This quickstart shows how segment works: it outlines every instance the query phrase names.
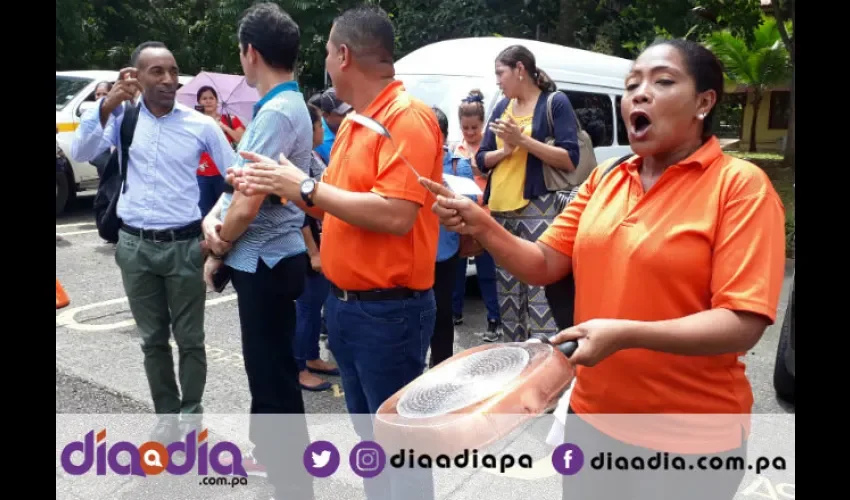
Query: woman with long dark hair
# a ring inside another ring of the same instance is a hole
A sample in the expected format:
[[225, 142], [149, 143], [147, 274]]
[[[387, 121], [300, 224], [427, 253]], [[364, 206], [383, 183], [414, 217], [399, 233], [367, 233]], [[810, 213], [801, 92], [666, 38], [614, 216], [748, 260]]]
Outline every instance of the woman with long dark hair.
[[[503, 50], [496, 58], [495, 69], [499, 87], [505, 96], [495, 107], [480, 147], [475, 156], [477, 169], [490, 175], [484, 195], [484, 203], [488, 205], [493, 217], [512, 234], [533, 242], [547, 229], [557, 214], [556, 193], [546, 185], [544, 166], [573, 172], [580, 159], [576, 118], [570, 102], [566, 95], [558, 91], [554, 83], [542, 69], [538, 68], [533, 54], [525, 46], [513, 45]], [[497, 271], [497, 282], [503, 333], [507, 340], [524, 340], [534, 333], [555, 334], [557, 328], [543, 288], [528, 285], [501, 266]], [[551, 93], [555, 93], [551, 102], [553, 122], [551, 131], [547, 117], [547, 108]], [[483, 340], [496, 341], [498, 336], [485, 336]], [[547, 137], [554, 137], [553, 144], [547, 144]]]

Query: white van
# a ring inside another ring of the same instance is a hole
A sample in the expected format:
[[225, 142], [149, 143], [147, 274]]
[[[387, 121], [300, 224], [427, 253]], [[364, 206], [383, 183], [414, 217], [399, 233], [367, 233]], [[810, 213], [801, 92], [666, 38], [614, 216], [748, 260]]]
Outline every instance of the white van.
[[[95, 167], [90, 162], [77, 162], [70, 158], [70, 146], [76, 129], [79, 125], [81, 115], [94, 104], [94, 93], [98, 84], [104, 81], [114, 83], [118, 76], [118, 71], [86, 70], [82, 71], [56, 71], [56, 139], [58, 147], [65, 152], [71, 168], [62, 176], [58, 171], [56, 188], [57, 204], [57, 215], [61, 214], [78, 192], [96, 188], [98, 183], [98, 174]], [[191, 81], [192, 76], [179, 76], [180, 87]]]
[[[631, 152], [625, 126], [620, 114], [620, 101], [624, 90], [625, 80], [632, 64], [630, 60], [533, 40], [497, 37], [478, 37], [442, 41], [417, 49], [395, 63], [396, 78], [402, 81], [409, 92], [429, 105], [439, 107], [449, 118], [449, 142], [453, 147], [463, 139], [456, 114], [460, 102], [473, 89], [478, 89], [484, 94], [485, 122], [496, 103], [504, 97], [498, 88], [495, 72], [495, 59], [502, 50], [511, 45], [523, 45], [534, 54], [537, 67], [545, 71], [556, 84], [569, 98], [583, 127], [592, 138], [598, 163], [612, 157], [621, 157]], [[474, 274], [474, 266], [471, 261], [467, 275]]]

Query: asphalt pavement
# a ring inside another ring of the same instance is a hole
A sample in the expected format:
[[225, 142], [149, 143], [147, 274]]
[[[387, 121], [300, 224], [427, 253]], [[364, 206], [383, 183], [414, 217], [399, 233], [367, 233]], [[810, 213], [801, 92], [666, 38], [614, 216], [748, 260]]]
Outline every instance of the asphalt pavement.
[[[138, 336], [128, 308], [118, 269], [114, 261], [114, 247], [98, 238], [91, 213], [91, 194], [80, 197], [70, 212], [56, 218], [56, 275], [70, 297], [70, 306], [57, 311], [56, 334], [56, 399], [57, 423], [61, 414], [142, 414], [152, 412], [148, 387], [144, 374]], [[248, 414], [249, 395], [240, 346], [238, 317], [234, 292], [229, 286], [222, 294], [208, 292], [206, 330], [209, 371], [204, 410], [210, 414]], [[268, 498], [271, 492], [263, 479], [249, 478], [248, 484], [237, 487], [199, 487], [197, 482], [166, 483], [136, 478], [107, 478], [102, 481], [71, 478], [60, 468], [57, 457], [57, 498], [80, 499], [131, 499], [148, 497], [225, 499]], [[772, 438], [794, 447], [794, 407], [777, 400], [772, 385], [772, 376], [780, 325], [774, 325], [744, 359], [755, 397], [754, 414], [769, 414]], [[496, 498], [528, 497], [538, 483], [524, 481], [517, 491], [516, 481], [502, 487], [492, 474], [483, 473], [437, 488], [440, 498], [480, 498], [484, 491]], [[479, 297], [469, 294], [466, 300], [465, 322], [456, 329], [455, 352], [481, 344], [478, 334], [486, 325], [486, 312]], [[327, 377], [334, 385], [333, 390], [319, 393], [303, 392], [307, 412], [313, 414], [344, 414], [346, 410], [338, 377]], [[363, 498], [359, 478], [349, 474], [317, 481], [317, 497], [330, 499]], [[737, 498], [794, 498], [793, 473], [792, 480], [780, 477], [781, 484], [757, 478], [765, 484], [747, 483]], [[780, 308], [784, 310], [794, 265], [789, 260]], [[547, 492], [531, 495], [540, 498], [561, 498], [549, 484]], [[324, 359], [332, 359], [323, 340], [321, 352]]]

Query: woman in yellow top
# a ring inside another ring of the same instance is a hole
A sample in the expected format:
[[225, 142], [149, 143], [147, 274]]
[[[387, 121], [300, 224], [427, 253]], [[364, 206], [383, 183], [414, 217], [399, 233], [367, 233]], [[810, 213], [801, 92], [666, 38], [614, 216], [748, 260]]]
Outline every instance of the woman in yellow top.
[[[579, 149], [575, 115], [568, 97], [559, 91], [544, 71], [536, 67], [534, 55], [524, 46], [514, 45], [503, 50], [496, 59], [495, 70], [499, 86], [505, 97], [495, 107], [480, 147], [475, 156], [477, 167], [484, 173], [489, 173], [489, 181], [484, 193], [484, 203], [488, 205], [494, 218], [512, 234], [534, 242], [549, 226], [557, 215], [555, 194], [547, 189], [543, 171], [543, 162], [556, 168], [572, 171], [579, 162]], [[497, 273], [498, 291], [503, 335], [509, 340], [524, 340], [537, 331], [552, 336], [557, 330], [543, 287], [529, 286], [500, 266]], [[557, 92], [552, 103], [552, 110], [554, 130], [550, 131], [547, 116], [547, 101], [551, 92]], [[546, 144], [547, 135], [555, 138], [554, 145]]]

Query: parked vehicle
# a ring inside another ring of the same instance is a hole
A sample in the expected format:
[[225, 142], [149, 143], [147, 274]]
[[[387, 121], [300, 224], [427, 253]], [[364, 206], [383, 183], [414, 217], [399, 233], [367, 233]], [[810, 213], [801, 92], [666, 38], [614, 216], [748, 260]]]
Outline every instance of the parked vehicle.
[[[792, 278], [791, 290], [782, 325], [777, 350], [773, 379], [774, 388], [779, 398], [791, 404], [795, 404], [795, 355], [796, 351], [795, 346], [795, 278]], [[795, 259], [795, 231], [791, 236], [791, 256]]]
[[778, 397], [792, 404], [795, 402], [795, 308], [795, 287], [792, 281], [792, 290], [782, 326], [778, 345], [773, 378], [774, 387]]
[[[395, 64], [396, 78], [402, 81], [409, 92], [431, 106], [437, 106], [450, 116], [456, 116], [456, 109], [462, 99], [474, 88], [484, 93], [486, 120], [496, 104], [503, 97], [497, 85], [494, 66], [496, 57], [506, 47], [516, 44], [524, 45], [534, 54], [538, 68], [543, 69], [569, 98], [583, 127], [593, 140], [596, 157], [599, 163], [613, 157], [619, 158], [631, 152], [625, 125], [620, 113], [620, 101], [624, 91], [624, 82], [632, 64], [630, 60], [533, 40], [497, 37], [480, 37], [448, 40], [434, 43], [418, 49], [403, 57]], [[448, 142], [453, 146], [461, 141], [462, 135], [457, 118], [449, 122]], [[475, 274], [474, 262], [470, 258], [467, 276]]]
[[67, 203], [67, 195], [70, 191], [69, 186], [67, 185], [69, 177], [67, 173], [70, 169], [69, 161], [63, 150], [61, 149], [57, 139], [56, 146], [56, 215], [60, 215], [64, 209]]
[[[56, 71], [56, 112], [57, 146], [66, 152], [70, 152], [70, 145], [83, 113], [95, 105], [94, 94], [98, 84], [105, 81], [113, 83], [118, 77], [118, 71], [84, 70], [86, 71]], [[68, 205], [74, 200], [78, 192], [96, 188], [98, 183], [98, 174], [95, 166], [88, 162], [77, 162], [66, 155], [68, 163], [65, 173], [66, 178], [61, 181], [57, 175], [57, 215], [63, 212]], [[192, 76], [179, 76], [180, 87], [191, 81]]]

